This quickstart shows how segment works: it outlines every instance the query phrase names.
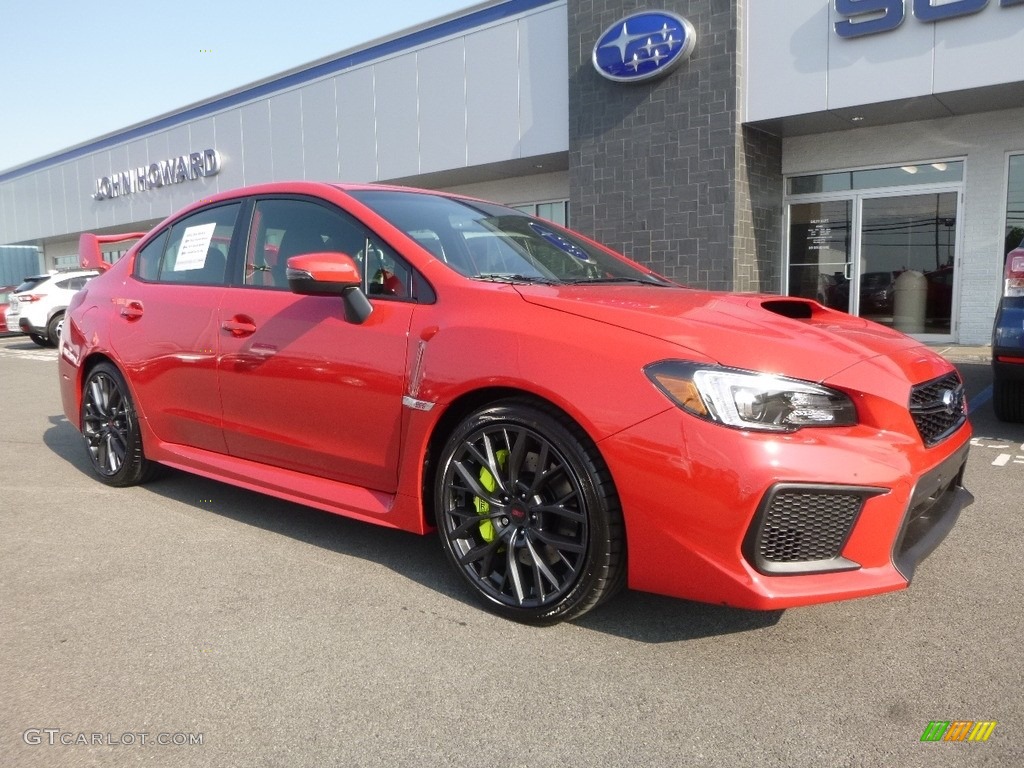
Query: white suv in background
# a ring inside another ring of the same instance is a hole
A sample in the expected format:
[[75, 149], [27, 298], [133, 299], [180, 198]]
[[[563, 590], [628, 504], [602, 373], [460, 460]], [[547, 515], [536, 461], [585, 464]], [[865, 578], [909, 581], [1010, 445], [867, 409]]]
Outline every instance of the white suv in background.
[[65, 311], [73, 295], [84, 287], [87, 282], [99, 273], [95, 271], [77, 271], [57, 272], [29, 277], [10, 295], [10, 304], [5, 314], [7, 325], [10, 331], [18, 330], [28, 335], [39, 346], [55, 346], [58, 342]]

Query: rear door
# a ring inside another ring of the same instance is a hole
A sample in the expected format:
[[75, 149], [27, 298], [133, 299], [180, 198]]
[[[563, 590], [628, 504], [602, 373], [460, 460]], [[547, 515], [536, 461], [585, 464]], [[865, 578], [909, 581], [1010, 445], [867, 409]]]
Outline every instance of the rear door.
[[163, 441], [225, 453], [217, 375], [220, 334], [218, 310], [225, 291], [228, 256], [242, 204], [233, 202], [203, 209], [176, 222], [142, 249], [136, 258], [133, 276], [126, 281], [111, 328], [112, 344], [135, 389], [137, 403], [156, 435]]

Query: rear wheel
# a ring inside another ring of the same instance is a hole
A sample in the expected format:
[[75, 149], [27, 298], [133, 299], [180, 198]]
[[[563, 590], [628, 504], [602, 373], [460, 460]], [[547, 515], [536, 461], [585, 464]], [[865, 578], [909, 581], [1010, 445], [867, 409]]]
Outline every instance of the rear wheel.
[[63, 312], [50, 319], [50, 320], [47, 326], [48, 345], [55, 346], [59, 343], [60, 334], [64, 319], [64, 314]]
[[50, 345], [47, 338], [39, 334], [32, 333], [28, 336], [33, 342], [42, 347], [46, 347]]
[[506, 617], [527, 623], [542, 624], [578, 617], [618, 591], [625, 581], [624, 537], [621, 510], [609, 472], [593, 444], [576, 424], [555, 410], [520, 400], [507, 400], [475, 411], [450, 436], [441, 454], [435, 484], [435, 507], [441, 540], [451, 562], [488, 607]]
[[993, 382], [993, 408], [998, 419], [1005, 422], [1024, 422], [1024, 382], [1003, 380], [996, 377]]
[[110, 363], [100, 363], [90, 371], [84, 382], [81, 411], [82, 432], [93, 468], [99, 479], [108, 485], [123, 487], [140, 483], [152, 476], [154, 465], [144, 457], [137, 416], [127, 385], [119, 371]]

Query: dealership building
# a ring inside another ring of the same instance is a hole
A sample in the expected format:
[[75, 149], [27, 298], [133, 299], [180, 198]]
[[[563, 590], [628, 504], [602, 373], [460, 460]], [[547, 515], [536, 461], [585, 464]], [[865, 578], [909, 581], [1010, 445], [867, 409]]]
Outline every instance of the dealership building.
[[78, 235], [144, 230], [189, 203], [238, 186], [295, 179], [394, 183], [453, 191], [499, 201], [575, 228], [681, 282], [697, 287], [802, 295], [900, 329], [933, 343], [986, 344], [1002, 282], [1003, 257], [1024, 235], [1024, 0], [662, 0], [650, 6], [629, 0], [506, 0], [489, 2], [179, 109], [0, 173], [0, 245], [39, 246], [48, 269], [76, 265]]

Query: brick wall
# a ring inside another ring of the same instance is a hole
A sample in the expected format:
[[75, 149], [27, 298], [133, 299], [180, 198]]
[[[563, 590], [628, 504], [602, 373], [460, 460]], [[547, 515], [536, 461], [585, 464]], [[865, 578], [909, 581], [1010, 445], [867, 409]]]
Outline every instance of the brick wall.
[[597, 75], [590, 62], [593, 44], [606, 28], [624, 16], [648, 6], [635, 0], [568, 0], [569, 39], [569, 173], [572, 226], [683, 283], [716, 289], [778, 290], [781, 234], [781, 141], [740, 125], [744, 0], [668, 0], [658, 6], [687, 18], [696, 28], [698, 42], [691, 58], [666, 78], [641, 84], [616, 84]]

